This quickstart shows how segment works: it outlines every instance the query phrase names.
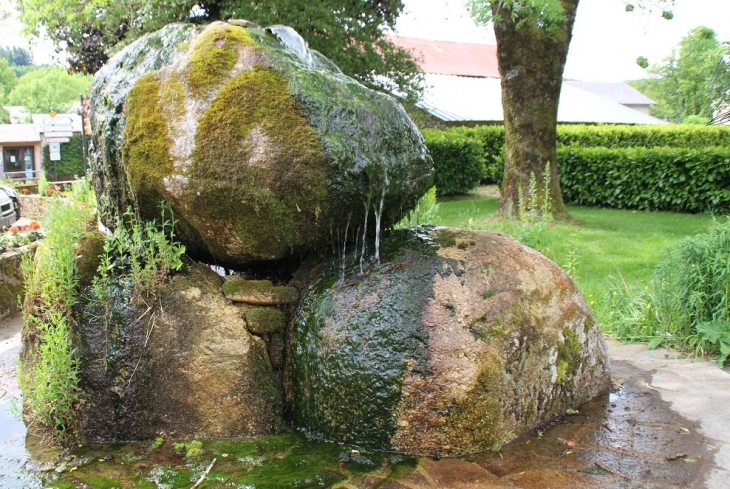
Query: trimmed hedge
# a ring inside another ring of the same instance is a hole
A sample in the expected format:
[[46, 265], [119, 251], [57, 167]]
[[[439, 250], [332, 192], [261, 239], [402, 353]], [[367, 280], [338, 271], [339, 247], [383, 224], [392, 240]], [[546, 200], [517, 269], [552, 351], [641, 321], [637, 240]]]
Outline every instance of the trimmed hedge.
[[[61, 160], [57, 161], [57, 173], [59, 177], [64, 175], [71, 176], [81, 176], [84, 174], [83, 155], [82, 153], [83, 149], [82, 137], [80, 135], [71, 137], [69, 143], [61, 143]], [[49, 180], [54, 180], [54, 162], [50, 161], [49, 146], [45, 145], [42, 151], [42, 166], [46, 174], [46, 178]]]
[[434, 181], [437, 193], [440, 196], [465, 193], [475, 188], [483, 179], [485, 174], [484, 155], [482, 146], [478, 141], [463, 136], [456, 132], [432, 130], [425, 130], [423, 134], [430, 153], [434, 161], [435, 171], [435, 177]]
[[558, 130], [558, 145], [572, 145], [584, 147], [624, 148], [643, 147], [669, 147], [693, 149], [712, 147], [730, 147], [730, 128], [724, 126], [680, 125], [651, 125], [641, 126], [619, 125], [604, 126], [568, 125], [559, 125]]
[[[613, 126], [559, 125], [558, 130], [558, 165], [563, 196], [566, 203], [578, 205], [633, 209], [688, 212], [730, 213], [730, 128], [723, 126], [670, 125], [666, 126]], [[501, 183], [504, 160], [504, 126], [476, 126], [424, 131], [424, 135], [436, 167], [436, 184], [441, 196], [440, 187], [452, 189], [451, 180], [463, 177], [456, 174], [465, 163], [458, 160], [465, 158], [456, 148], [466, 148], [466, 141], [479, 142], [485, 166], [481, 183]], [[442, 157], [445, 140], [455, 147]], [[455, 193], [471, 190], [464, 185]]]
[[565, 201], [576, 205], [648, 210], [687, 212], [711, 211], [722, 214], [730, 213], [730, 148], [713, 147], [700, 150], [673, 148], [634, 148], [620, 149], [598, 148], [583, 148], [573, 146], [558, 148], [558, 163], [562, 193]]

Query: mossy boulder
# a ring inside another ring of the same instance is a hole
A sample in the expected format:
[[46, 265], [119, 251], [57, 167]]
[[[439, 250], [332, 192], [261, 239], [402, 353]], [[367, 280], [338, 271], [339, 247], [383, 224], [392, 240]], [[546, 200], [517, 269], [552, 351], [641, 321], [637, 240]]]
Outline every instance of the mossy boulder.
[[610, 382], [606, 343], [585, 300], [569, 276], [558, 265], [506, 235], [499, 233], [438, 229], [424, 236], [404, 232], [391, 235], [383, 245], [383, 261], [360, 270], [359, 263], [342, 271], [339, 259], [325, 265], [307, 286], [293, 323], [286, 382], [291, 412], [296, 427], [322, 439], [351, 443], [373, 448], [425, 455], [457, 455], [497, 447], [608, 390]]
[[92, 91], [94, 132], [93, 164], [98, 196], [107, 216], [120, 216], [127, 206], [134, 205], [143, 219], [159, 218], [159, 203], [166, 200], [180, 222], [176, 232], [190, 253], [233, 265], [304, 255], [314, 248], [364, 235], [371, 236], [377, 225], [385, 227], [401, 218], [433, 183], [433, 165], [421, 136], [400, 105], [392, 97], [370, 90], [341, 73], [327, 58], [300, 45], [297, 51], [281, 40], [299, 36], [284, 26], [264, 30], [251, 23], [214, 22], [206, 27], [172, 25], [141, 38], [117, 54], [96, 75]]
[[85, 399], [80, 412], [80, 439], [86, 443], [153, 439], [157, 436], [174, 439], [243, 437], [276, 433], [281, 427], [283, 409], [280, 383], [273, 369], [267, 346], [263, 339], [250, 334], [238, 308], [221, 294], [222, 279], [206, 265], [194, 264], [189, 272], [175, 275], [150, 307], [130, 301], [128, 284], [120, 283], [108, 306], [89, 304], [80, 308], [81, 318], [78, 322], [79, 357], [81, 361], [80, 384]]

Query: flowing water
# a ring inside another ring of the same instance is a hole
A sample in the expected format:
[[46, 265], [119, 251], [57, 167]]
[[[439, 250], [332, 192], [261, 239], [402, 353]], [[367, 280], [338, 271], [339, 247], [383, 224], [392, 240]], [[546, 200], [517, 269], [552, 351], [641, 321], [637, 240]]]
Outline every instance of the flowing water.
[[12, 401], [19, 402], [19, 393], [14, 375], [20, 340], [19, 316], [0, 322], [0, 488], [191, 488], [210, 467], [200, 488], [307, 488], [314, 487], [415, 489], [439, 487], [456, 488], [661, 488], [698, 487], [712, 464], [712, 453], [707, 440], [697, 433], [698, 426], [673, 412], [649, 384], [651, 375], [625, 362], [613, 362], [614, 391], [585, 405], [578, 411], [500, 448], [459, 458], [438, 460], [363, 450], [356, 447], [308, 440], [303, 434], [290, 432], [276, 436], [237, 440], [201, 440], [200, 453], [196, 454], [193, 446], [176, 446], [172, 440], [161, 440], [160, 446], [145, 444], [126, 444], [84, 447], [62, 452], [36, 438], [26, 436], [25, 427], [11, 412]]

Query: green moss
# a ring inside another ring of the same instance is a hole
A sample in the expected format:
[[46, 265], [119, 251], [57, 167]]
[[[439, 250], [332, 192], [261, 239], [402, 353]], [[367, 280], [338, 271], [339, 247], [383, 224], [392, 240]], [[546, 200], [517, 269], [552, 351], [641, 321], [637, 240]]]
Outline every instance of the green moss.
[[110, 477], [96, 474], [90, 474], [88, 475], [79, 475], [78, 478], [91, 487], [99, 489], [117, 489], [125, 486], [121, 481]]
[[77, 253], [76, 264], [79, 281], [80, 286], [90, 285], [97, 272], [101, 256], [104, 252], [104, 246], [106, 239], [99, 231], [86, 231], [79, 239], [76, 251]]
[[249, 331], [254, 334], [263, 334], [279, 332], [283, 330], [285, 325], [285, 319], [284, 315], [280, 310], [271, 308], [251, 308], [246, 313], [246, 320]]
[[225, 296], [246, 295], [269, 294], [273, 286], [272, 282], [267, 280], [248, 280], [242, 279], [230, 278], [225, 281], [222, 287], [222, 290]]
[[241, 46], [255, 46], [254, 42], [246, 29], [231, 25], [214, 25], [206, 29], [195, 42], [190, 63], [190, 69], [187, 79], [188, 87], [191, 92], [199, 96], [203, 95], [209, 90], [216, 87], [232, 69], [238, 57], [238, 51]]
[[166, 122], [162, 115], [160, 104], [160, 82], [157, 73], [149, 73], [139, 79], [128, 95], [126, 112], [127, 116], [122, 151], [127, 180], [132, 190], [142, 201], [138, 202], [142, 209], [155, 210], [163, 198], [162, 189], [162, 179], [170, 175], [175, 170], [169, 154], [171, 143]]
[[468, 247], [469, 246], [467, 242], [460, 242], [457, 246], [458, 248], [462, 250], [466, 250]]
[[557, 380], [558, 385], [564, 383], [567, 378], [575, 374], [580, 366], [581, 360], [582, 345], [580, 339], [577, 334], [573, 333], [569, 327], [564, 327], [563, 334], [564, 341], [558, 344], [557, 348], [558, 352], [556, 363], [558, 373]]
[[450, 247], [458, 245], [456, 239], [458, 233], [450, 229], [438, 230], [434, 235], [436, 243], [443, 247]]
[[492, 290], [488, 290], [488, 291], [483, 292], [482, 296], [484, 300], [487, 300], [496, 295], [496, 291]]
[[[219, 218], [232, 223], [236, 235], [251, 254], [250, 259], [270, 259], [291, 254], [294, 246], [308, 245], [321, 239], [330, 229], [319, 217], [327, 214], [326, 162], [318, 134], [308, 124], [290, 95], [285, 80], [275, 73], [257, 67], [252, 71], [241, 73], [222, 88], [199, 121], [189, 187], [191, 207], [200, 209], [202, 216], [198, 223], [203, 235], [216, 233]], [[225, 258], [227, 250], [219, 241], [207, 243], [213, 255]]]

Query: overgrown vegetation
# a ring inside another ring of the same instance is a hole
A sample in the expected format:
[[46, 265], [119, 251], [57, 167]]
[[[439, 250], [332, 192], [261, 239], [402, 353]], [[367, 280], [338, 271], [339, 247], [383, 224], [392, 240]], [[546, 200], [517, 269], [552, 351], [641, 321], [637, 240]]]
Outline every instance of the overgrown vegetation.
[[[76, 355], [74, 306], [81, 301], [80, 264], [86, 259], [94, 260], [98, 257], [85, 257], [80, 244], [86, 235], [97, 232], [95, 197], [89, 184], [85, 179], [74, 183], [72, 191], [64, 198], [54, 197], [49, 204], [44, 221], [46, 237], [36, 251], [35, 257], [25, 256], [22, 265], [25, 282], [25, 297], [23, 305], [28, 341], [22, 360], [20, 383], [24, 399], [24, 415], [31, 429], [36, 425], [49, 430], [61, 440], [74, 439], [78, 421], [77, 416], [83, 400], [79, 384], [79, 359]], [[109, 286], [113, 274], [128, 279], [132, 285], [134, 297], [147, 297], [154, 294], [165, 281], [169, 273], [182, 267], [183, 246], [172, 242], [174, 234], [174, 219], [167, 220], [163, 210], [162, 224], [158, 227], [155, 222], [140, 223], [131, 215], [126, 216], [126, 225], [121, 225], [104, 241], [104, 251], [99, 259], [97, 276], [92, 279], [92, 297], [82, 299], [99, 303], [109, 299]]]
[[714, 221], [707, 233], [685, 239], [668, 249], [655, 271], [652, 281], [642, 289], [637, 289], [619, 281], [614, 281], [615, 290], [611, 295], [610, 309], [607, 326], [621, 338], [632, 341], [648, 341], [650, 349], [662, 345], [692, 350], [696, 354], [710, 353], [718, 355], [718, 363], [721, 367], [730, 355], [730, 218]]
[[87, 203], [94, 198], [89, 184], [85, 180], [75, 183], [71, 199], [54, 198], [49, 204], [44, 224], [46, 236], [33, 257], [29, 253], [24, 256], [22, 267], [25, 283], [25, 295], [23, 310], [28, 335], [33, 339], [28, 346], [19, 376], [24, 398], [24, 413], [31, 429], [35, 422], [50, 429], [62, 439], [71, 436], [77, 428], [77, 412], [82, 401], [78, 384], [79, 362], [75, 355], [73, 340], [72, 307], [78, 302], [76, 264], [77, 259], [76, 244], [81, 235], [94, 220], [94, 208]]

